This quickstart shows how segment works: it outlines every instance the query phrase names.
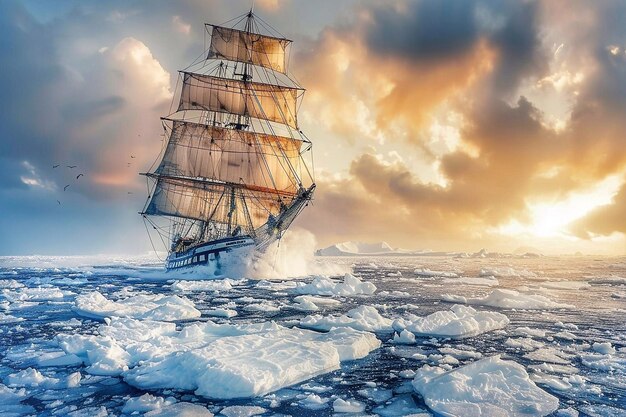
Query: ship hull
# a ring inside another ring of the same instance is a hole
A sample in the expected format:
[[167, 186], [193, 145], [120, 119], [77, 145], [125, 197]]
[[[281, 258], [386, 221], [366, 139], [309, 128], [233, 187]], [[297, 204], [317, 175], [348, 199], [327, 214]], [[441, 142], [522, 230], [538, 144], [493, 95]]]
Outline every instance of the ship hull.
[[255, 240], [248, 236], [238, 236], [201, 243], [184, 251], [171, 253], [166, 260], [166, 268], [168, 271], [185, 269], [192, 267], [206, 265], [213, 263], [219, 264], [219, 260], [225, 253], [249, 249], [255, 246]]

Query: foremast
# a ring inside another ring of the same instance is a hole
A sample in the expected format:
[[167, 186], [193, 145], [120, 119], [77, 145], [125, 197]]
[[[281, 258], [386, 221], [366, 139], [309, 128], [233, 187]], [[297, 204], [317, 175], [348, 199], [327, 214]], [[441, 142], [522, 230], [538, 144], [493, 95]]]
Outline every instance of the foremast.
[[246, 16], [243, 30], [223, 26], [205, 25], [211, 36], [210, 48], [204, 59], [181, 71], [182, 86], [177, 110], [163, 119], [164, 127], [169, 138], [158, 167], [145, 175], [155, 181], [142, 215], [172, 219], [168, 234], [173, 241], [172, 250], [177, 251], [199, 242], [244, 234], [265, 241], [268, 236], [257, 236], [274, 233], [272, 222], [291, 209], [294, 213], [287, 213], [290, 222], [312, 195], [314, 180], [304, 158], [312, 144], [300, 130], [297, 121], [297, 106], [305, 91], [287, 73], [286, 51], [291, 41], [281, 36], [261, 34], [251, 10]]

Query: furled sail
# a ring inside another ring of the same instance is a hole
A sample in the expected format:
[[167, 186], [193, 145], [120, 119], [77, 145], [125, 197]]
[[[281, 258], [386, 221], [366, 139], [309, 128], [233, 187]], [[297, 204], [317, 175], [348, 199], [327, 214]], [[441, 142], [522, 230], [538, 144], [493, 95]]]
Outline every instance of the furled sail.
[[279, 38], [242, 31], [235, 29], [217, 26], [213, 26], [211, 38], [211, 43], [209, 51], [208, 58], [221, 58], [229, 60], [247, 63], [264, 67], [284, 73], [286, 73], [286, 58], [285, 50], [291, 41], [287, 39]]
[[[276, 216], [280, 211], [283, 199], [290, 196], [278, 194], [269, 190], [257, 189], [249, 187], [199, 181], [189, 179], [170, 177], [159, 177], [153, 194], [144, 214], [172, 216], [224, 224], [246, 225], [249, 219], [253, 228], [258, 228], [267, 222], [271, 215]], [[234, 195], [235, 203], [230, 204]], [[233, 206], [235, 211], [230, 212]]]
[[164, 175], [215, 179], [230, 183], [260, 186], [293, 193], [297, 191], [299, 181], [294, 171], [299, 167], [301, 141], [290, 138], [189, 122], [173, 120], [171, 135], [161, 163], [155, 172]]
[[202, 110], [222, 112], [243, 116], [248, 116], [285, 124], [297, 129], [297, 100], [300, 89], [298, 88], [246, 81], [192, 73], [184, 72], [184, 77], [180, 102], [178, 110]]

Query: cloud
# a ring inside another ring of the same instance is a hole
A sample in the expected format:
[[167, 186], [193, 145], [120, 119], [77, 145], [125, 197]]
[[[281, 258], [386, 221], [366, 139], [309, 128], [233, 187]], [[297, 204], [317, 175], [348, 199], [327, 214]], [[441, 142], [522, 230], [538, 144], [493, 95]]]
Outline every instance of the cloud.
[[[543, 201], [561, 201], [612, 176], [624, 174], [626, 166], [626, 55], [614, 53], [617, 38], [626, 43], [625, 31], [610, 15], [623, 15], [625, 6], [616, 2], [596, 8], [584, 3], [556, 3], [568, 9], [545, 6], [538, 2], [442, 2], [420, 1], [392, 3], [396, 7], [365, 5], [355, 21], [326, 29], [300, 56], [307, 62], [303, 83], [316, 92], [308, 103], [330, 129], [353, 141], [367, 139], [370, 131], [391, 141], [413, 143], [416, 152], [428, 153], [444, 178], [445, 186], [423, 182], [411, 167], [399, 162], [389, 163], [371, 151], [353, 159], [348, 176], [337, 180], [322, 180], [317, 189], [316, 213], [305, 214], [304, 225], [319, 232], [320, 241], [375, 236], [405, 245], [426, 240], [441, 248], [450, 245], [466, 246], [469, 241], [495, 242], [502, 246], [509, 237], [497, 234], [497, 229], [514, 220], [524, 224], [533, 222], [532, 206]], [[463, 121], [458, 140], [461, 146], [434, 153], [426, 131], [432, 116], [442, 105], [459, 113]], [[623, 223], [614, 214], [623, 207], [618, 197], [613, 205], [598, 209], [605, 224], [600, 224], [594, 214], [578, 225], [578, 233], [608, 234], [623, 230]], [[357, 103], [364, 103], [374, 124], [365, 130], [357, 117], [350, 117]], [[555, 128], [548, 112], [553, 105], [570, 108], [569, 117]], [[556, 88], [556, 105], [535, 91], [549, 83]], [[584, 35], [572, 30], [579, 15], [592, 16], [582, 26]], [[573, 48], [560, 48], [556, 55], [549, 41], [556, 38]]]

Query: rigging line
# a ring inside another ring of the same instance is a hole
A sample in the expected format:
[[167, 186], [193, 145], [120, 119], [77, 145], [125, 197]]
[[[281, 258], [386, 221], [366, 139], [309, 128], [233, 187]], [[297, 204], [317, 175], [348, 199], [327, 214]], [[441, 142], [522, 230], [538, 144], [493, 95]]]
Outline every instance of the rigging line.
[[151, 236], [148, 228], [146, 224], [145, 215], [144, 218], [144, 226], [146, 229], [147, 234], [148, 234], [151, 245], [156, 256], [160, 263], [164, 261], [159, 255], [155, 247]]

